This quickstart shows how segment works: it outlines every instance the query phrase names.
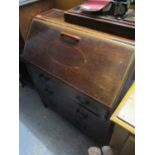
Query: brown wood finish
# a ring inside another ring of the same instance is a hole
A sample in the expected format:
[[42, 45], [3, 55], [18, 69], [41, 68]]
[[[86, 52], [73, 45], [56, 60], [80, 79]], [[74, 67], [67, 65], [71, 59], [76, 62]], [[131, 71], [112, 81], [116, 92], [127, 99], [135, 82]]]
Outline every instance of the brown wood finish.
[[117, 19], [114, 17], [109, 15], [93, 14], [87, 14], [82, 12], [79, 8], [80, 7], [76, 7], [74, 8], [69, 10], [64, 13], [65, 21], [75, 24], [88, 27], [94, 29], [105, 32], [129, 38], [134, 39], [135, 37], [135, 13], [134, 9], [130, 9], [123, 19]]
[[120, 126], [119, 126], [116, 124], [115, 124], [111, 140], [110, 141], [110, 145], [117, 153], [115, 154], [124, 155], [135, 155], [135, 136], [133, 135], [129, 132]]
[[116, 40], [122, 42], [126, 42], [126, 43], [134, 45], [134, 40], [129, 38], [127, 38], [120, 36], [112, 34], [111, 34], [104, 32], [101, 33], [101, 32], [94, 30], [91, 29], [86, 27], [84, 26], [79, 26], [76, 24], [74, 24], [67, 23], [67, 26], [65, 21], [64, 18], [64, 13], [66, 13], [61, 10], [57, 9], [52, 9], [50, 10], [37, 15], [35, 18], [38, 19], [38, 18], [44, 21], [46, 21], [50, 23], [54, 20], [54, 22], [58, 23], [62, 23], [60, 24], [63, 25], [65, 24], [65, 26], [70, 27], [70, 26], [73, 27], [73, 25], [74, 25], [74, 29], [76, 29], [80, 31], [81, 31], [85, 30], [84, 31], [89, 33], [90, 31], [91, 30], [91, 34], [92, 33], [96, 36], [103, 36], [103, 33], [105, 37], [111, 39]]
[[21, 33], [24, 40], [26, 40], [27, 35], [31, 24], [33, 18], [38, 14], [47, 10], [51, 9], [53, 6], [53, 0], [42, 0], [44, 1], [39, 1], [34, 3], [22, 6], [19, 9], [19, 24]]
[[66, 10], [74, 7], [79, 5], [81, 3], [85, 1], [83, 0], [54, 0], [54, 7], [60, 9]]
[[[127, 76], [129, 72], [133, 66], [134, 60], [134, 43], [129, 40], [125, 39], [121, 39], [110, 35], [98, 32], [90, 29], [77, 26], [70, 24], [64, 22], [62, 18], [63, 16], [63, 12], [55, 10], [52, 10], [37, 16], [33, 21], [30, 33], [22, 56], [27, 61], [37, 66], [43, 70], [63, 81], [100, 102], [109, 108], [113, 108], [120, 94], [126, 80]], [[68, 35], [61, 35], [66, 34]]]
[[134, 155], [135, 153], [135, 137], [132, 135], [131, 134], [125, 143], [123, 147], [119, 153], [121, 155]]

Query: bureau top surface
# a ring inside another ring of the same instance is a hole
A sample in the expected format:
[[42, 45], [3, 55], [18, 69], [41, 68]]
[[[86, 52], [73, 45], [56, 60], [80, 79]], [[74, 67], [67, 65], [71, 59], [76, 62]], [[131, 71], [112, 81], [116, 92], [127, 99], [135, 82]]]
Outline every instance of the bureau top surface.
[[52, 10], [36, 16], [33, 21], [29, 35], [26, 42], [24, 51], [22, 55], [24, 59], [40, 68], [45, 71], [70, 85], [76, 89], [95, 99], [109, 108], [112, 108], [115, 104], [120, 94], [129, 73], [129, 72], [133, 66], [134, 60], [134, 46], [132, 41], [127, 40], [119, 38], [106, 34], [98, 32], [93, 30], [70, 24], [64, 22], [62, 16], [63, 15], [62, 11]]

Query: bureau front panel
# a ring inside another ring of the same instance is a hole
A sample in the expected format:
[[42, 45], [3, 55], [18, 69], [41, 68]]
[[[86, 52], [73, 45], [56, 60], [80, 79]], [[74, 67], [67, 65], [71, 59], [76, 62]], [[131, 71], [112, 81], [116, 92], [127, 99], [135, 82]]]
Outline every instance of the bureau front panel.
[[91, 33], [91, 31], [86, 31], [73, 28], [75, 27], [65, 25], [50, 23], [44, 21], [34, 20], [32, 24], [31, 30], [28, 37], [23, 54], [24, 59], [39, 67], [43, 70], [63, 81], [105, 105], [111, 108], [119, 95], [124, 83], [130, 68], [134, 61], [134, 46], [126, 44], [126, 43], [106, 38], [105, 36], [96, 36], [95, 33]]

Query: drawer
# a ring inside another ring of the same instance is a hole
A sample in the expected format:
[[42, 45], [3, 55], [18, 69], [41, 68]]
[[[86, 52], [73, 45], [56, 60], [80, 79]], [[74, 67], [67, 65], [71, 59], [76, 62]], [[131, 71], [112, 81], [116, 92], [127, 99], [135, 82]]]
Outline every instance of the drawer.
[[59, 112], [64, 118], [73, 123], [75, 123], [76, 113], [78, 106], [74, 101], [69, 99], [70, 98], [64, 97], [66, 98], [62, 97], [61, 96], [61, 100], [59, 100], [60, 108], [59, 107]]
[[108, 114], [108, 110], [103, 106], [104, 105], [92, 99], [88, 96], [87, 96], [84, 94], [69, 86], [64, 83], [62, 83], [61, 86], [61, 91], [60, 89], [61, 94], [65, 95], [63, 96], [69, 96], [67, 97], [71, 99], [69, 100], [73, 100], [75, 103], [80, 105], [84, 107], [91, 112], [95, 114], [93, 115], [96, 115], [103, 118]]
[[109, 133], [111, 125], [110, 121], [103, 118], [98, 117], [92, 113], [88, 111], [86, 111], [88, 110], [84, 108], [80, 106], [79, 106], [76, 111], [76, 118], [75, 120], [77, 125], [86, 133], [87, 133], [95, 139], [97, 139], [99, 141], [105, 141], [106, 138]]
[[83, 108], [84, 107], [95, 115], [99, 117], [104, 118], [109, 115], [108, 111], [103, 105], [87, 96], [83, 94], [79, 94], [81, 93], [77, 94], [75, 98], [76, 98], [76, 103], [80, 104]]
[[28, 64], [27, 63], [27, 68], [30, 75], [36, 88], [40, 90], [42, 90], [44, 87], [45, 83], [43, 79], [44, 74], [37, 68], [32, 65]]
[[94, 31], [74, 28], [74, 25], [67, 25], [67, 23], [59, 23], [49, 22], [37, 19], [35, 19], [32, 24], [28, 39], [27, 39], [22, 57], [27, 61], [32, 63], [41, 68], [45, 71], [61, 80], [75, 88], [81, 92], [91, 97], [100, 102], [109, 108], [112, 108], [119, 96], [121, 90], [124, 85], [126, 78], [130, 71], [133, 66], [134, 60], [134, 46], [125, 42], [115, 39], [110, 39], [104, 34], [96, 34]]
[[42, 91], [43, 90], [48, 91], [49, 87], [50, 88], [56, 89], [57, 87], [58, 84], [59, 86], [60, 81], [49, 75], [47, 73], [32, 65], [27, 65], [27, 67], [31, 77], [32, 78], [34, 83], [36, 87], [37, 88]]

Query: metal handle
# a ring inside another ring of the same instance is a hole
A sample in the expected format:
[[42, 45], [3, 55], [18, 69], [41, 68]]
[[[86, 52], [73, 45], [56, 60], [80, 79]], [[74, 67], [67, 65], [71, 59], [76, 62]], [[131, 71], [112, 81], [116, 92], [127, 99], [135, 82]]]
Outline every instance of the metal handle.
[[66, 32], [61, 32], [61, 36], [67, 37], [73, 39], [77, 41], [80, 41], [82, 39], [80, 37], [70, 34]]

